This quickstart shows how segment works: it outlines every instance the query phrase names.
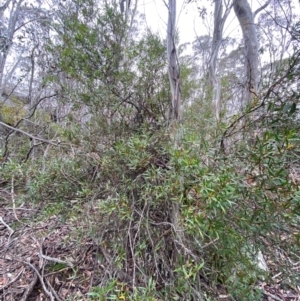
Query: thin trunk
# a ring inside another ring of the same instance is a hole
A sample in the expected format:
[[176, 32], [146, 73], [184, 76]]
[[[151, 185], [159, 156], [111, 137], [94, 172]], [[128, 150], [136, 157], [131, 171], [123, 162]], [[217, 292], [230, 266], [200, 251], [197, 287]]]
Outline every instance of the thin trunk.
[[[33, 111], [34, 110], [33, 95], [33, 87], [35, 68], [35, 50], [37, 49], [38, 45], [35, 45], [32, 51], [31, 56], [31, 70], [29, 86], [28, 98], [29, 106], [29, 111], [31, 116], [33, 113], [33, 119], [35, 122], [35, 115]], [[35, 158], [35, 149], [34, 147], [35, 143], [35, 139], [31, 139], [33, 140], [30, 140], [30, 146], [32, 149], [31, 155], [31, 159], [34, 160]], [[27, 124], [28, 130], [28, 132], [32, 132], [35, 133], [35, 123], [29, 123]]]
[[249, 3], [245, 0], [234, 0], [234, 10], [239, 22], [242, 29], [245, 49], [246, 73], [245, 99], [242, 105], [244, 107], [249, 103], [250, 103], [253, 97], [257, 96], [258, 90], [259, 75], [258, 68], [258, 43], [256, 27], [254, 23], [254, 18]]
[[211, 56], [209, 64], [209, 72], [211, 84], [213, 88], [213, 96], [215, 107], [215, 112], [217, 123], [220, 119], [221, 95], [221, 90], [220, 83], [219, 79], [216, 74], [219, 50], [222, 42], [223, 32], [225, 22], [232, 7], [227, 7], [223, 16], [223, 5], [222, 0], [215, 0], [214, 17], [214, 26], [213, 39]]
[[137, 10], [137, 8], [138, 0], [135, 0], [134, 8], [132, 10], [130, 23], [128, 31], [128, 36], [130, 36], [131, 32], [132, 32], [134, 20]]
[[8, 86], [8, 89], [6, 88], [8, 84], [14, 73], [19, 65], [25, 58], [20, 55], [16, 62], [15, 62], [13, 66], [10, 70], [6, 75], [4, 79], [2, 84], [3, 88], [2, 93], [5, 93], [9, 94], [10, 93], [10, 89]]
[[180, 72], [177, 54], [175, 43], [176, 25], [176, 0], [169, 0], [168, 13], [167, 41], [167, 48], [168, 70], [169, 78], [172, 97], [171, 102], [171, 120], [177, 122], [180, 118]]
[[7, 50], [0, 56], [0, 96], [2, 96], [4, 89], [4, 74], [5, 66], [7, 58], [8, 55]]
[[[2, 50], [3, 53], [0, 58], [0, 95], [2, 95], [4, 88], [4, 81], [5, 83], [4, 77], [4, 73], [7, 57], [13, 42], [12, 43], [16, 27], [17, 22], [21, 8], [21, 5], [24, 0], [19, 0], [19, 2], [17, 3], [15, 8], [14, 9], [15, 4], [13, 1], [13, 6], [11, 10], [7, 32], [6, 42]], [[3, 17], [4, 11], [8, 6], [10, 2], [11, 1], [7, 1], [5, 5], [0, 8], [0, 16]]]
[[[175, 44], [176, 24], [176, 0], [169, 0], [168, 9], [168, 15], [167, 38], [167, 49], [168, 71], [171, 93], [172, 97], [171, 102], [171, 107], [170, 122], [172, 123], [173, 129], [171, 129], [171, 135], [175, 135], [174, 136], [175, 149], [177, 147], [178, 139], [178, 130], [176, 125], [180, 118], [180, 73], [178, 60], [176, 48]], [[173, 226], [174, 233], [178, 241], [183, 241], [183, 232], [182, 227], [180, 224], [180, 205], [178, 201], [173, 201], [172, 203], [170, 220]], [[174, 247], [173, 260], [175, 266], [179, 259], [180, 252], [174, 241]]]

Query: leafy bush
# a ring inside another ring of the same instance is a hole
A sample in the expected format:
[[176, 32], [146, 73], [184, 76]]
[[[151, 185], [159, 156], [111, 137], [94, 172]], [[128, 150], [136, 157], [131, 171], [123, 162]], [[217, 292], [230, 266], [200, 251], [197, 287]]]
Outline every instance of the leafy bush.
[[[257, 137], [254, 145], [240, 146], [235, 153], [225, 155], [215, 151], [215, 147], [200, 144], [194, 132], [186, 129], [179, 145], [175, 147], [164, 132], [136, 134], [115, 143], [112, 147], [97, 154], [87, 164], [87, 158], [93, 156], [78, 154], [72, 158], [54, 158], [23, 165], [6, 164], [1, 167], [6, 179], [13, 175], [20, 183], [28, 176], [26, 199], [44, 204], [46, 215], [59, 214], [69, 216], [75, 199], [83, 206], [92, 202], [95, 212], [82, 220], [89, 225], [85, 235], [91, 235], [99, 244], [99, 261], [108, 269], [101, 282], [108, 284], [94, 289], [89, 295], [96, 300], [117, 299], [124, 295], [125, 300], [139, 300], [155, 298], [173, 300], [189, 300], [192, 296], [199, 299], [204, 298], [205, 284], [211, 287], [222, 285], [237, 299], [258, 300], [260, 292], [257, 288], [258, 281], [267, 278], [270, 271], [281, 271], [289, 281], [299, 281], [283, 258], [278, 255], [280, 250], [289, 256], [299, 251], [299, 238], [296, 231], [299, 220], [299, 190], [290, 177], [290, 168], [297, 136], [294, 130], [267, 132]], [[256, 259], [259, 253], [263, 254], [269, 271], [261, 270]]]

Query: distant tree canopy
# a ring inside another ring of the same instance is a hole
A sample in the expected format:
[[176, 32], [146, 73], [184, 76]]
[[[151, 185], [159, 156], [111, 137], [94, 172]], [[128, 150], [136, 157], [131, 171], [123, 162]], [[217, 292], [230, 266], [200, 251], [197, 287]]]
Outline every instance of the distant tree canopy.
[[[225, 296], [230, 300], [260, 300], [264, 297], [296, 295], [300, 279], [297, 268], [300, 256], [299, 219], [300, 147], [299, 82], [300, 60], [299, 42], [300, 18], [293, 0], [270, 0], [259, 4], [255, 12], [248, 0], [209, 0], [199, 3], [188, 1], [187, 6], [199, 5], [199, 18], [207, 29], [189, 43], [180, 42], [185, 29], [178, 29], [177, 0], [165, 2], [166, 31], [162, 35], [148, 27], [139, 1], [53, 0], [42, 1], [6, 0], [0, 8], [0, 205], [9, 211], [0, 220], [5, 233], [1, 238], [9, 248], [3, 250], [10, 253], [6, 256], [5, 282], [0, 289], [9, 300], [29, 300], [31, 296], [60, 300], [190, 300], [217, 301]], [[23, 233], [31, 236], [30, 248], [36, 248], [29, 264], [27, 251], [20, 255], [17, 246], [27, 244]], [[240, 31], [240, 35], [226, 37], [226, 30], [234, 19]], [[56, 240], [48, 239], [52, 232], [66, 235]], [[68, 253], [54, 257], [53, 249]]]

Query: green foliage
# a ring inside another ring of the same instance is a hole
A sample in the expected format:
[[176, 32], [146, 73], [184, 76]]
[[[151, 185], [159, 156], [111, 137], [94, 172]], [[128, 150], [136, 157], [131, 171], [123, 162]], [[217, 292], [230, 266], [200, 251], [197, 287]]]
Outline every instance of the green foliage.
[[[77, 14], [65, 13], [62, 18], [63, 28], [57, 24], [55, 28], [59, 44], [50, 42], [48, 48], [54, 55], [60, 57], [59, 61], [55, 62], [57, 69], [65, 73], [67, 77], [77, 82], [79, 88], [74, 90], [71, 82], [63, 85], [64, 99], [72, 99], [72, 106], [79, 111], [83, 108], [89, 113], [94, 123], [107, 134], [108, 130], [116, 135], [120, 128], [124, 130], [117, 135], [122, 136], [126, 130], [131, 131], [142, 126], [149, 127], [156, 126], [164, 121], [169, 103], [169, 91], [166, 67], [166, 58], [165, 47], [158, 35], [147, 31], [140, 40], [128, 40], [126, 36], [128, 28], [122, 14], [112, 7], [106, 6], [100, 11], [92, 1], [88, 4], [91, 16], [87, 18], [80, 18], [81, 14], [86, 15], [87, 3], [78, 3]], [[49, 82], [53, 82], [54, 78], [50, 75]], [[89, 22], [92, 16], [95, 22]]]
[[[299, 252], [299, 239], [293, 229], [299, 221], [299, 190], [291, 180], [288, 169], [295, 155], [298, 134], [292, 129], [267, 131], [256, 137], [255, 144], [246, 146], [241, 143], [235, 152], [225, 156], [217, 153], [212, 145], [199, 144], [198, 133], [185, 129], [178, 147], [174, 147], [166, 132], [146, 132], [133, 134], [129, 137], [120, 139], [109, 148], [105, 148], [89, 161], [88, 156], [79, 153], [68, 159], [61, 153], [62, 159], [53, 159], [54, 152], [47, 160], [23, 165], [5, 164], [2, 170], [8, 180], [12, 176], [21, 183], [27, 173], [26, 200], [44, 203], [45, 216], [58, 215], [68, 217], [84, 214], [84, 210], [77, 210], [92, 199], [97, 214], [88, 216], [89, 232], [84, 234], [97, 238], [101, 247], [113, 258], [114, 266], [110, 267], [118, 274], [127, 273], [127, 277], [136, 283], [136, 290], [130, 291], [131, 284], [118, 278], [109, 279], [103, 274], [103, 285], [94, 288], [90, 293], [91, 300], [164, 300], [179, 300], [202, 296], [201, 279], [206, 279], [212, 287], [222, 284], [234, 298], [240, 299], [259, 300], [260, 291], [255, 287], [259, 280], [268, 278], [268, 273], [258, 267], [256, 257], [259, 252], [268, 255], [269, 268], [276, 268], [290, 279], [295, 279], [285, 262], [280, 262], [276, 250], [279, 246], [287, 253]], [[108, 263], [102, 254], [100, 260], [105, 267]], [[93, 172], [89, 171], [90, 164], [98, 167]], [[135, 273], [129, 272], [133, 260]], [[282, 245], [283, 236], [290, 244]], [[79, 206], [74, 206], [74, 199]], [[173, 219], [176, 212], [178, 219]]]
[[90, 300], [100, 301], [113, 300], [136, 301], [141, 301], [145, 300], [154, 301], [158, 300], [155, 293], [155, 284], [150, 277], [147, 287], [139, 287], [134, 289], [133, 293], [130, 293], [128, 287], [125, 283], [114, 281], [110, 281], [106, 286], [102, 287], [97, 287], [87, 294], [90, 296]]
[[[43, 84], [61, 87], [59, 100], [73, 108], [61, 124], [51, 122], [49, 114], [37, 110], [34, 117], [39, 126], [32, 128], [36, 133], [51, 137], [56, 135], [60, 142], [56, 145], [38, 145], [31, 158], [28, 153], [31, 142], [17, 144], [9, 158], [0, 164], [1, 185], [8, 189], [13, 185], [22, 202], [38, 205], [42, 209], [40, 219], [55, 215], [68, 222], [73, 231], [73, 241], [89, 237], [97, 247], [96, 262], [103, 270], [88, 295], [91, 300], [213, 300], [219, 288], [237, 300], [259, 300], [261, 292], [258, 288], [259, 280], [269, 281], [274, 271], [290, 282], [299, 283], [299, 276], [292, 268], [290, 259], [297, 260], [300, 246], [299, 225], [299, 176], [290, 173], [299, 170], [299, 92], [287, 88], [294, 85], [297, 79], [294, 72], [283, 73], [294, 64], [287, 60], [283, 63], [282, 81], [277, 80], [278, 91], [267, 90], [260, 106], [258, 98], [241, 113], [237, 113], [230, 125], [225, 120], [216, 127], [212, 100], [212, 89], [204, 73], [201, 79], [197, 78], [197, 67], [189, 56], [182, 58], [182, 96], [185, 101], [181, 125], [165, 128], [168, 113], [170, 94], [166, 65], [166, 53], [164, 43], [157, 34], [145, 30], [142, 38], [129, 39], [127, 19], [112, 6], [97, 7], [95, 1], [70, 1], [68, 9], [63, 10], [58, 23], [53, 25], [56, 35], [47, 47], [52, 55], [54, 70], [45, 80]], [[238, 90], [234, 83], [240, 70], [232, 70], [233, 63], [238, 64], [240, 49], [236, 49], [220, 62], [225, 71], [221, 79], [223, 103]], [[208, 36], [199, 41], [204, 57], [209, 46]], [[258, 264], [258, 254], [263, 254], [269, 270], [262, 269]], [[21, 116], [9, 110], [1, 112], [7, 120]], [[54, 263], [49, 269], [56, 271], [63, 267]], [[64, 74], [64, 81], [58, 74]]]

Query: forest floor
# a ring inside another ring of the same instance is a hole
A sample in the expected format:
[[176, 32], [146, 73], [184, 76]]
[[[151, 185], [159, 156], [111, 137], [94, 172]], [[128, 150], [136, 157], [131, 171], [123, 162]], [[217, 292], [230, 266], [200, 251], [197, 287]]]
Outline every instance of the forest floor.
[[[30, 301], [53, 300], [61, 301], [70, 300], [89, 300], [87, 293], [95, 286], [101, 286], [101, 279], [106, 270], [99, 260], [99, 254], [101, 254], [101, 248], [93, 238], [86, 236], [75, 237], [79, 226], [84, 233], [83, 224], [75, 220], [62, 220], [60, 216], [55, 215], [45, 218], [42, 209], [32, 205], [15, 206], [14, 198], [8, 191], [1, 189], [0, 195], [0, 301]], [[285, 286], [280, 280], [280, 275], [273, 275], [273, 279], [278, 279], [277, 283], [272, 285], [262, 282], [256, 285], [265, 292], [263, 300], [272, 301], [300, 301], [300, 287]], [[224, 287], [220, 287], [220, 291], [216, 292], [214, 300], [234, 300], [228, 296]]]

